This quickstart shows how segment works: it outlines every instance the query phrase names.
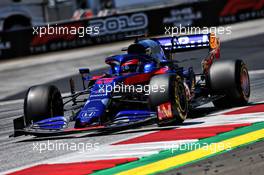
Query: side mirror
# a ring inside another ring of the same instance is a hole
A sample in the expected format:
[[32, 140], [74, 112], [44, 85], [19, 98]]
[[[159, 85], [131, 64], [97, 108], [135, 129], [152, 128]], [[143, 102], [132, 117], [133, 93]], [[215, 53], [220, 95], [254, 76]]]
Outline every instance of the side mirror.
[[85, 86], [85, 81], [89, 81], [90, 79], [90, 75], [89, 77], [90, 72], [89, 68], [81, 68], [80, 67], [79, 72], [81, 75], [83, 85], [83, 89], [87, 88]]
[[90, 72], [89, 68], [81, 68], [80, 67], [79, 72], [81, 75], [84, 74], [89, 74]]
[[89, 76], [90, 70], [87, 68], [81, 68], [80, 67], [79, 72], [81, 75], [83, 81], [85, 81], [89, 80]]

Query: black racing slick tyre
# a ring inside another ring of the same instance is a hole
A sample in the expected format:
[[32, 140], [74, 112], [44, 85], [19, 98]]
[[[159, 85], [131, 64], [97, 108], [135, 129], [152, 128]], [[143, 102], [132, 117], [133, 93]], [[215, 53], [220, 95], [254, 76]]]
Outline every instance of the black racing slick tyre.
[[223, 98], [213, 101], [214, 106], [218, 108], [225, 108], [238, 106], [242, 106], [247, 104], [250, 96], [250, 82], [249, 77], [248, 70], [245, 64], [242, 60], [225, 60], [223, 61], [218, 61], [212, 64], [212, 65], [209, 72], [209, 80], [211, 92], [218, 95], [223, 95]]
[[[180, 76], [173, 74], [164, 74], [160, 75], [157, 75], [151, 78], [150, 83], [150, 89], [149, 102], [152, 108], [155, 108], [157, 111], [157, 117], [158, 125], [161, 126], [175, 124], [179, 124], [183, 122], [186, 118], [188, 113], [188, 102], [185, 89], [182, 78]], [[161, 119], [159, 115], [159, 107], [164, 104], [168, 104], [168, 102], [171, 106], [170, 111], [167, 112], [172, 116], [170, 117]]]
[[64, 112], [63, 111], [63, 103], [62, 99], [61, 94], [57, 87], [53, 86], [41, 85], [39, 86], [34, 86], [29, 89], [24, 100], [24, 117], [26, 125], [28, 125], [32, 123], [32, 122], [36, 122], [44, 119], [53, 117], [58, 116], [63, 116]]

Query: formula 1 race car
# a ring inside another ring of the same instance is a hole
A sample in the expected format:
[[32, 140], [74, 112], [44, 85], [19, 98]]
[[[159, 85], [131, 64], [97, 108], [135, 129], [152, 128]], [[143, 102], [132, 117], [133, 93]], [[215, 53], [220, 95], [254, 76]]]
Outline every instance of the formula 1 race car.
[[[205, 104], [211, 102], [218, 108], [225, 108], [247, 104], [250, 94], [250, 84], [248, 71], [245, 64], [240, 60], [220, 60], [220, 43], [218, 38], [212, 33], [208, 34], [201, 34], [170, 37], [152, 38], [148, 39], [142, 38], [136, 39], [135, 42], [123, 50], [125, 54], [117, 55], [108, 57], [104, 60], [109, 66], [109, 72], [98, 76], [91, 76], [87, 67], [79, 70], [82, 78], [84, 90], [79, 91], [75, 91], [74, 82], [70, 80], [71, 90], [71, 94], [63, 97], [57, 87], [53, 86], [42, 85], [31, 87], [27, 92], [24, 102], [24, 115], [14, 120], [15, 136], [22, 135], [43, 135], [62, 134], [83, 131], [88, 131], [92, 130], [101, 131], [112, 131], [120, 129], [125, 129], [155, 122], [160, 126], [181, 124], [188, 115], [189, 110]], [[208, 56], [202, 60], [202, 73], [195, 73], [192, 67], [180, 67], [177, 61], [173, 57], [174, 53], [202, 48], [208, 48], [209, 52]], [[68, 113], [68, 117], [63, 113]], [[72, 128], [70, 123], [73, 123]]]

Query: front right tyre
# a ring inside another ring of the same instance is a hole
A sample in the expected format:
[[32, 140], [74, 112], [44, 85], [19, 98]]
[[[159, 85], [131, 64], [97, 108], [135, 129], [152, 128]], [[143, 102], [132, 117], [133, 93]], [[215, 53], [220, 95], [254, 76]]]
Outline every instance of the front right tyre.
[[[178, 124], [182, 123], [186, 118], [188, 113], [188, 102], [184, 84], [182, 79], [179, 75], [171, 74], [164, 74], [160, 75], [157, 75], [151, 78], [149, 85], [152, 90], [150, 90], [149, 100], [151, 107], [157, 111], [157, 122], [159, 126]], [[157, 86], [159, 90], [154, 91], [153, 89], [157, 89]]]

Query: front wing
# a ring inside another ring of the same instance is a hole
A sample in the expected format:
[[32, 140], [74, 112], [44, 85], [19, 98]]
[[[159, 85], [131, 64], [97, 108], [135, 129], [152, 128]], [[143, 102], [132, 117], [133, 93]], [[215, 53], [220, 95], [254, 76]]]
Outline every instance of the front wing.
[[13, 121], [14, 129], [14, 133], [9, 137], [15, 137], [23, 135], [30, 135], [39, 137], [58, 136], [63, 135], [67, 135], [81, 133], [85, 132], [86, 133], [109, 133], [130, 129], [132, 129], [148, 125], [155, 123], [157, 117], [152, 115], [146, 118], [145, 116], [142, 120], [128, 121], [114, 122], [114, 121], [104, 125], [98, 125], [88, 126], [83, 128], [79, 128], [69, 127], [70, 125], [67, 124], [66, 127], [59, 129], [52, 129], [34, 128], [33, 125], [32, 125], [25, 127], [24, 122], [23, 116], [22, 116], [18, 118]]

